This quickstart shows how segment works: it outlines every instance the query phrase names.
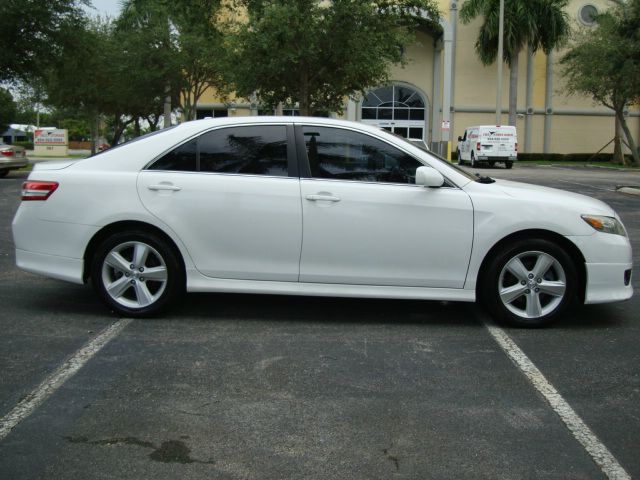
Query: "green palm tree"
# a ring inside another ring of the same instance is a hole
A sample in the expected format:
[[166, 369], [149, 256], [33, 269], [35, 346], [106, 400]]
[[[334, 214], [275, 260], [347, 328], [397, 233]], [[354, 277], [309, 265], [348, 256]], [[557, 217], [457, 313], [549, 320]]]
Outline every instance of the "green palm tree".
[[[568, 38], [570, 31], [568, 16], [564, 9], [568, 5], [568, 0], [505, 0], [503, 61], [507, 63], [510, 69], [509, 96], [509, 125], [515, 125], [516, 120], [518, 73], [518, 60], [520, 52], [526, 47], [530, 47], [533, 53], [541, 49], [546, 55], [564, 43]], [[495, 61], [498, 53], [499, 11], [500, 0], [466, 0], [460, 11], [460, 16], [463, 23], [469, 23], [478, 16], [482, 16], [484, 21], [480, 28], [475, 48], [481, 62], [485, 65], [490, 65]]]

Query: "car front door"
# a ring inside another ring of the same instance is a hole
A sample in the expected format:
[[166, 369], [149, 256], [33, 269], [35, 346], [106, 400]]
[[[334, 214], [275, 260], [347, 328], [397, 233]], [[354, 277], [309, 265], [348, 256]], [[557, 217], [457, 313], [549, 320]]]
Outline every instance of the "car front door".
[[301, 178], [303, 218], [303, 241], [300, 265], [300, 282], [368, 285], [463, 288], [471, 251], [473, 231], [473, 213], [471, 201], [466, 193], [456, 187], [426, 188], [415, 185], [415, 169], [423, 165], [414, 158], [382, 140], [355, 130], [325, 126], [304, 125], [296, 127], [299, 153], [304, 157], [303, 167], [308, 178]]
[[298, 281], [302, 228], [302, 214], [300, 200], [299, 179], [295, 171], [290, 172], [289, 167], [297, 169], [293, 141], [288, 140], [286, 125], [254, 125], [226, 127], [209, 131], [175, 148], [142, 171], [138, 180], [138, 190], [144, 206], [178, 235], [185, 245], [198, 270], [206, 276], [231, 279], [286, 281]]

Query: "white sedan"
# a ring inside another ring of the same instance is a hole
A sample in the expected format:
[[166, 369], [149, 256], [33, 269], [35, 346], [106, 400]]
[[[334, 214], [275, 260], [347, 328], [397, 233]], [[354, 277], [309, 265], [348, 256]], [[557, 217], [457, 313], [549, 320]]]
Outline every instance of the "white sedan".
[[593, 303], [620, 301], [631, 297], [632, 252], [627, 234], [616, 212], [602, 201], [558, 190], [471, 175], [396, 136], [359, 123], [315, 118], [248, 117], [193, 121], [149, 135], [81, 161], [38, 164], [22, 187], [22, 202], [13, 221], [17, 265], [24, 270], [77, 283], [91, 282], [101, 297], [118, 315], [137, 317], [155, 315], [184, 292], [229, 292], [464, 301], [481, 300], [496, 319], [520, 326], [546, 325], [576, 302]]

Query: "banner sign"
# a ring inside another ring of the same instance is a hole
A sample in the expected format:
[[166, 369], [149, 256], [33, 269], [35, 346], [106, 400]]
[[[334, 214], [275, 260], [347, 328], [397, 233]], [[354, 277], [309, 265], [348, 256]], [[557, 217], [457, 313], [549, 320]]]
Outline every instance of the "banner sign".
[[55, 129], [53, 130], [35, 130], [34, 135], [34, 145], [45, 146], [64, 146], [68, 145], [68, 137], [66, 129]]

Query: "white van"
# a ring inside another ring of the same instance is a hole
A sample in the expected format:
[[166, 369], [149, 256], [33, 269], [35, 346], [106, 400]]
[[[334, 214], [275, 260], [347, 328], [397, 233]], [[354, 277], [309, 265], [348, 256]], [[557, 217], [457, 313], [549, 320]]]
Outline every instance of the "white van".
[[458, 138], [457, 156], [458, 160], [458, 165], [468, 161], [472, 167], [476, 166], [479, 162], [486, 162], [490, 166], [494, 166], [496, 162], [503, 162], [508, 169], [513, 166], [513, 162], [517, 160], [517, 135], [515, 126], [505, 126], [483, 125], [470, 127], [466, 129], [463, 136]]

